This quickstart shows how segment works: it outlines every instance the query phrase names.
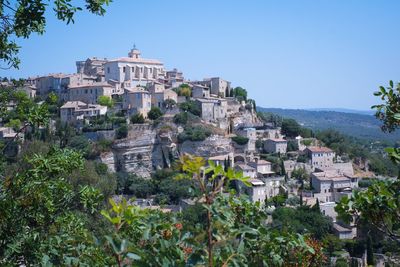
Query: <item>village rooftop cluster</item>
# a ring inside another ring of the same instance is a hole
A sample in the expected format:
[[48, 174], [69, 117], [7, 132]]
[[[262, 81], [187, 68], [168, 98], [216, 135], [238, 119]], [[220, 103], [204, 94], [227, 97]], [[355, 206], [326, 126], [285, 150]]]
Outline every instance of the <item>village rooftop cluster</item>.
[[[63, 103], [59, 112], [61, 122], [72, 125], [78, 130], [89, 126], [91, 118], [97, 118], [112, 113], [123, 113], [128, 125], [131, 115], [141, 115], [146, 121], [152, 109], [157, 108], [161, 110], [164, 117], [173, 117], [181, 112], [178, 106], [189, 101], [199, 107], [201, 122], [220, 130], [220, 134], [225, 138], [233, 138], [231, 148], [204, 155], [207, 159], [217, 164], [227, 165], [243, 172], [244, 176], [249, 176], [252, 187], [247, 187], [242, 184], [236, 184], [239, 193], [247, 194], [252, 201], [264, 203], [268, 199], [283, 193], [291, 197], [300, 197], [301, 201], [309, 205], [318, 205], [323, 213], [333, 219], [336, 232], [340, 238], [355, 238], [356, 232], [354, 225], [345, 224], [336, 218], [335, 205], [344, 196], [349, 196], [358, 185], [358, 179], [354, 174], [351, 162], [343, 162], [331, 149], [321, 146], [320, 142], [314, 138], [306, 139], [300, 136], [290, 139], [283, 135], [280, 128], [257, 117], [254, 103], [245, 98], [235, 96], [232, 92], [231, 83], [219, 77], [214, 77], [192, 82], [184, 78], [183, 73], [175, 69], [167, 71], [160, 60], [142, 58], [139, 50], [135, 46], [127, 56], [110, 60], [106, 59], [94, 58], [76, 62], [77, 74], [51, 74], [44, 76], [27, 78], [27, 84], [22, 88], [31, 99], [39, 96], [43, 98], [54, 92]], [[277, 173], [272, 163], [260, 157], [264, 154], [285, 155], [291, 153], [291, 157], [303, 157], [307, 160], [302, 162], [291, 159], [284, 161], [284, 173]], [[292, 176], [293, 172], [301, 169], [311, 176], [311, 185], [307, 188]], [[106, 138], [115, 139], [115, 129], [99, 129], [98, 134]], [[11, 128], [1, 127], [0, 136], [3, 140], [15, 136]], [[299, 150], [287, 152], [288, 142], [295, 142]], [[99, 99], [110, 99], [114, 104], [105, 106]], [[182, 200], [181, 208], [191, 204], [193, 199]], [[169, 140], [165, 133], [158, 135], [159, 140]], [[88, 132], [88, 137], [92, 139], [94, 130]], [[235, 141], [235, 137], [243, 138], [244, 142]], [[185, 88], [189, 88], [189, 94], [184, 92]], [[141, 125], [147, 129], [146, 122]], [[185, 131], [180, 127], [179, 132]], [[128, 156], [124, 155], [126, 161]]]

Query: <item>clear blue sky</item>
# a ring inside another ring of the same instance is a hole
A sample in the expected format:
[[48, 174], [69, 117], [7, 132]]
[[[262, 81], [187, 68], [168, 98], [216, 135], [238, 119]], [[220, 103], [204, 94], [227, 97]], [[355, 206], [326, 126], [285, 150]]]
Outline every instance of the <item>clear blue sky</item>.
[[144, 57], [163, 60], [167, 68], [176, 67], [184, 72], [185, 77], [192, 79], [214, 76], [220, 76], [231, 81], [234, 86], [241, 86], [247, 89], [258, 105], [267, 107], [302, 108], [332, 108], [336, 107], [366, 110], [379, 100], [371, 95], [379, 85], [386, 84], [391, 79], [398, 81], [400, 76], [400, 22], [399, 17], [400, 1], [354, 1], [350, 0], [334, 1], [301, 0], [286, 1], [184, 0], [155, 0], [151, 1], [127, 0], [115, 0], [108, 8], [107, 14], [101, 18], [84, 12], [76, 17], [75, 25], [66, 26], [49, 14], [47, 32], [42, 36], [35, 36], [20, 42], [22, 46], [20, 57], [22, 61], [20, 70], [0, 70], [0, 76], [22, 77], [53, 72], [75, 72], [75, 61], [94, 56], [111, 58], [125, 56], [135, 42]]

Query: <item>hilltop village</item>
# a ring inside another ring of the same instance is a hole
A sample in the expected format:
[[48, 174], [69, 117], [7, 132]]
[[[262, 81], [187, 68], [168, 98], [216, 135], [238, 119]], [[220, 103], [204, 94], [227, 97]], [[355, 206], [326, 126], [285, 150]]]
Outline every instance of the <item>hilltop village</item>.
[[[341, 239], [352, 239], [357, 236], [356, 228], [339, 220], [334, 209], [337, 202], [344, 196], [349, 196], [358, 185], [359, 178], [355, 177], [352, 162], [346, 162], [315, 138], [289, 137], [283, 134], [280, 127], [273, 123], [267, 122], [257, 114], [255, 101], [248, 98], [246, 90], [240, 87], [232, 87], [231, 82], [219, 77], [205, 78], [201, 80], [190, 80], [185, 78], [182, 72], [176, 69], [166, 70], [163, 63], [159, 60], [143, 58], [140, 51], [135, 46], [127, 56], [110, 60], [94, 57], [76, 62], [77, 72], [72, 74], [59, 73], [29, 78], [17, 89], [24, 92], [31, 98], [44, 100], [50, 96], [56, 96], [60, 103], [57, 111], [58, 117], [52, 124], [55, 131], [57, 120], [60, 127], [70, 127], [85, 137], [91, 142], [101, 142], [109, 144], [95, 159], [100, 162], [112, 173], [119, 172], [132, 173], [142, 178], [151, 179], [152, 172], [173, 167], [173, 162], [186, 153], [202, 157], [216, 164], [234, 168], [250, 178], [251, 188], [238, 183], [233, 185], [239, 194], [247, 195], [253, 202], [259, 202], [268, 206], [270, 201], [279, 201], [281, 195], [285, 197], [287, 206], [307, 205], [319, 207], [321, 212], [332, 219], [336, 235]], [[0, 137], [4, 140], [15, 138], [16, 133], [12, 127], [3, 126], [0, 131]], [[159, 204], [151, 195], [145, 198], [136, 198], [135, 203], [144, 206], [155, 206]], [[193, 204], [196, 199], [186, 198], [180, 200], [178, 205], [164, 207], [172, 209], [183, 209]], [[25, 133], [19, 133], [18, 137], [23, 143]]]

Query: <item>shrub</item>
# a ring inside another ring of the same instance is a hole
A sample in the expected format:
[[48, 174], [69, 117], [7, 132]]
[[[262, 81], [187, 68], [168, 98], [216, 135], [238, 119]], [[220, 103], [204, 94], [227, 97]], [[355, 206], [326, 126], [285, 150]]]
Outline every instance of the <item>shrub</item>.
[[111, 97], [107, 96], [99, 96], [97, 100], [97, 102], [99, 105], [106, 106], [109, 108], [112, 108], [114, 105], [114, 101]]
[[239, 136], [234, 136], [236, 137], [232, 137], [232, 139], [236, 144], [240, 145], [244, 145], [248, 143], [249, 139], [247, 137]]
[[148, 114], [148, 118], [152, 120], [155, 120], [159, 118], [163, 115], [162, 111], [157, 107], [152, 107]]
[[184, 132], [178, 135], [178, 142], [181, 143], [182, 143], [187, 140], [194, 141], [203, 141], [208, 137], [211, 135], [211, 131], [208, 129], [204, 127], [200, 126], [194, 126], [196, 127], [192, 127], [186, 128]]
[[128, 128], [126, 124], [125, 124], [121, 126], [116, 130], [116, 138], [119, 139], [126, 138], [128, 134]]
[[190, 112], [191, 113], [196, 116], [201, 116], [201, 111], [200, 107], [193, 101], [191, 100], [180, 104], [179, 107], [182, 111]]
[[136, 114], [132, 115], [130, 119], [132, 124], [141, 124], [145, 122], [145, 120], [142, 114], [140, 113], [134, 113]]
[[187, 123], [188, 119], [188, 113], [186, 112], [182, 112], [177, 114], [174, 116], [174, 122], [178, 124], [182, 124], [185, 125]]

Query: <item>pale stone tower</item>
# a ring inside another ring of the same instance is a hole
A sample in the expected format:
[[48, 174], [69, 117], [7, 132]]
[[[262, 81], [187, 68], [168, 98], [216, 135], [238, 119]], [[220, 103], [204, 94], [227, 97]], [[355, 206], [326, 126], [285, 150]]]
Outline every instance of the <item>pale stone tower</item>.
[[141, 54], [139, 50], [137, 49], [135, 43], [133, 47], [131, 50], [128, 54], [129, 57], [131, 58], [135, 58], [137, 59], [141, 57]]

